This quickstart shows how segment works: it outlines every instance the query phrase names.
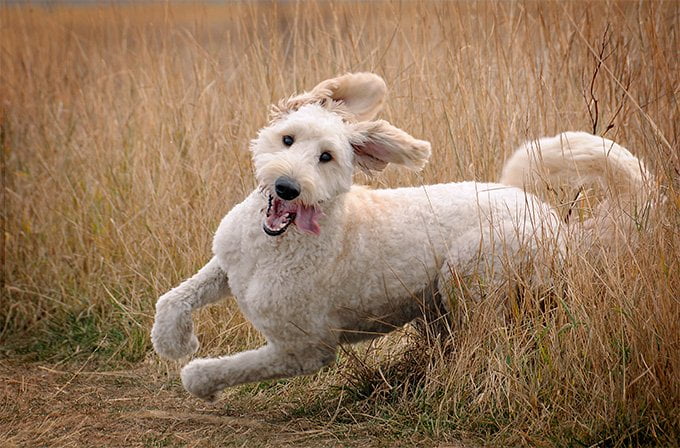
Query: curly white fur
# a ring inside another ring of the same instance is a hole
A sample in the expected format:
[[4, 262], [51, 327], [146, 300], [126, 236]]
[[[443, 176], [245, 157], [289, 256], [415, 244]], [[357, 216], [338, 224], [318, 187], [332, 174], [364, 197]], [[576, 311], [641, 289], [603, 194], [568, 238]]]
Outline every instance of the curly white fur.
[[[311, 373], [334, 361], [338, 345], [377, 337], [423, 315], [424, 310], [441, 307], [440, 299], [452, 276], [481, 276], [491, 282], [499, 278], [505, 263], [528, 253], [540, 270], [545, 259], [537, 255], [549, 246], [561, 251], [561, 223], [551, 207], [521, 189], [501, 184], [468, 182], [379, 190], [351, 185], [355, 169], [379, 170], [392, 163], [416, 169], [423, 166], [430, 154], [430, 144], [414, 138], [384, 121], [371, 121], [383, 101], [385, 90], [381, 77], [364, 73], [326, 80], [313, 90], [278, 105], [271, 124], [261, 130], [251, 146], [259, 188], [226, 215], [215, 234], [212, 260], [193, 277], [159, 298], [152, 334], [153, 347], [162, 357], [177, 358], [189, 355], [198, 348], [191, 321], [191, 311], [233, 293], [243, 314], [265, 337], [268, 343], [261, 348], [219, 358], [195, 359], [183, 368], [181, 375], [186, 390], [203, 399], [214, 399], [223, 388], [244, 383]], [[540, 152], [551, 161], [556, 153], [564, 155], [554, 163], [563, 167], [575, 160], [557, 140], [541, 140]], [[528, 162], [518, 155], [506, 169], [504, 180], [521, 187]], [[277, 197], [276, 182], [283, 177], [297, 181], [300, 194], [289, 202]], [[577, 144], [587, 154], [601, 153], [602, 138], [583, 134]], [[269, 236], [262, 229], [273, 222], [286, 222], [281, 235]], [[589, 172], [602, 177], [605, 167], [600, 154]], [[294, 144], [286, 145], [283, 136], [294, 138]], [[322, 153], [330, 153], [331, 161], [320, 159]], [[623, 174], [634, 177], [632, 166]], [[613, 152], [626, 151], [615, 145]]]

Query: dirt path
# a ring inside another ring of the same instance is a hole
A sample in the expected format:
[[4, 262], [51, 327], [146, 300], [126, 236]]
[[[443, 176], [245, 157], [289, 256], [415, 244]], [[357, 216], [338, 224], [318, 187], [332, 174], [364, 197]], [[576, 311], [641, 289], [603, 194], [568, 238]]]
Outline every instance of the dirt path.
[[169, 447], [180, 446], [195, 447], [228, 446], [264, 447], [304, 446], [317, 447], [420, 446], [461, 447], [465, 445], [441, 444], [430, 439], [410, 438], [400, 441], [371, 430], [368, 424], [339, 425], [332, 419], [314, 419], [293, 416], [285, 410], [278, 409], [268, 412], [248, 410], [246, 403], [231, 399], [212, 404], [201, 402], [187, 395], [177, 383], [160, 377], [156, 369], [145, 366], [123, 371], [88, 371], [86, 367], [74, 369], [37, 364], [21, 364], [3, 359], [0, 363], [0, 446], [17, 447], [58, 446], [63, 447]]

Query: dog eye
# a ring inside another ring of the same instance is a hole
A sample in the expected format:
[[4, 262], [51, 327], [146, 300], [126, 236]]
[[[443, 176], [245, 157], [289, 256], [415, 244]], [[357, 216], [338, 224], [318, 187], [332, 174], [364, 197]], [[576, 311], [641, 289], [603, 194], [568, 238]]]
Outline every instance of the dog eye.
[[320, 155], [319, 160], [322, 163], [326, 163], [332, 160], [333, 159], [332, 155], [328, 152], [324, 152]]
[[289, 135], [285, 135], [284, 137], [283, 135], [282, 141], [284, 145], [289, 147], [293, 145], [294, 141], [294, 137]]

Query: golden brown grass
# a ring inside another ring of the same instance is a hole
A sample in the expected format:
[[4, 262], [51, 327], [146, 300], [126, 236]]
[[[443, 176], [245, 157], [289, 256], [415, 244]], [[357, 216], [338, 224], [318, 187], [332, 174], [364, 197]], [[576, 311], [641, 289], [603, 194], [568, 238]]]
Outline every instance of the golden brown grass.
[[[419, 176], [392, 169], [370, 183], [391, 186], [462, 180], [495, 180], [506, 156], [524, 140], [568, 130], [588, 130], [607, 135], [639, 155], [653, 171], [667, 199], [650, 221], [640, 223], [639, 242], [600, 256], [572, 255], [555, 280], [556, 288], [547, 294], [523, 287], [495, 294], [516, 303], [503, 318], [489, 311], [489, 302], [460, 304], [458, 327], [445, 342], [399, 333], [378, 343], [346, 352], [338, 366], [317, 376], [228, 391], [227, 402], [255, 393], [276, 410], [283, 402], [299, 403], [298, 415], [323, 421], [370, 421], [386, 430], [386, 437], [422, 432], [443, 438], [467, 433], [497, 445], [568, 446], [677, 445], [680, 422], [680, 211], [679, 16], [678, 2], [605, 2], [391, 3], [313, 2], [276, 4], [178, 5], [55, 7], [4, 6], [0, 12], [0, 144], [2, 148], [3, 285], [0, 336], [9, 343], [30, 334], [31, 348], [59, 362], [95, 350], [112, 363], [143, 358], [149, 347], [147, 337], [157, 296], [201, 266], [209, 256], [211, 236], [222, 216], [254, 187], [247, 142], [265, 122], [268, 104], [340, 72], [375, 71], [385, 78], [391, 91], [383, 117], [434, 145], [431, 162]], [[261, 343], [259, 337], [243, 320], [231, 301], [198, 313], [203, 353], [222, 353]]]

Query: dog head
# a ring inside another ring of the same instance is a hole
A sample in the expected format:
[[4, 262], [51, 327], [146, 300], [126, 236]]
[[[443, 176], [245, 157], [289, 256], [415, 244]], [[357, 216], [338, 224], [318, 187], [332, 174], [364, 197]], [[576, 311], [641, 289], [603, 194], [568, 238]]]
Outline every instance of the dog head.
[[272, 120], [251, 143], [256, 176], [260, 187], [269, 198], [264, 218], [263, 229], [270, 236], [282, 235], [292, 223], [301, 231], [316, 234], [321, 233], [318, 220], [326, 206], [336, 197], [349, 191], [356, 168], [368, 171], [381, 171], [391, 162], [413, 169], [421, 169], [430, 157], [430, 143], [418, 140], [383, 120], [371, 121], [382, 106], [386, 91], [385, 83], [379, 76], [367, 73], [345, 75], [324, 81], [311, 91], [284, 100], [272, 108]]

